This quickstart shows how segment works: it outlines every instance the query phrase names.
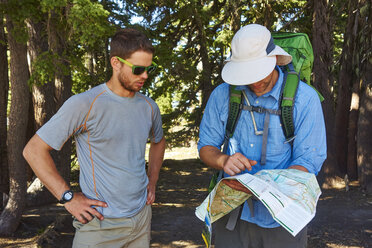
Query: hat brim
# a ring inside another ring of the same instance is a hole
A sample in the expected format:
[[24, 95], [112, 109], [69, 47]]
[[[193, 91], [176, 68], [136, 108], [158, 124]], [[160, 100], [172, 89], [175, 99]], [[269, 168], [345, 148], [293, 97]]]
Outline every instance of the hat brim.
[[289, 54], [283, 49], [279, 46], [276, 45], [274, 50], [270, 53], [269, 52], [268, 56], [277, 56], [277, 65], [281, 66], [289, 64], [292, 60], [292, 56]]
[[259, 59], [247, 61], [229, 61], [223, 68], [221, 74], [223, 80], [227, 83], [233, 85], [247, 85], [255, 83], [263, 79], [269, 75], [273, 70], [276, 64], [276, 56], [272, 56], [270, 57], [264, 57]]
[[221, 75], [223, 80], [227, 83], [233, 85], [247, 85], [255, 83], [263, 79], [269, 75], [273, 70], [276, 64], [280, 66], [289, 64], [292, 60], [292, 56], [290, 55], [279, 46], [275, 46], [275, 49], [271, 53], [264, 57], [258, 59], [245, 61], [240, 61], [228, 60], [224, 67], [223, 67]]

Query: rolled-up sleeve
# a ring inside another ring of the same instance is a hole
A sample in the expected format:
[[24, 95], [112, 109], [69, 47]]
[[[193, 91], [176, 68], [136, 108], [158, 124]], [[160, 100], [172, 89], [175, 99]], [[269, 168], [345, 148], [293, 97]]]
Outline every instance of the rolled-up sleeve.
[[[307, 85], [303, 84], [302, 86], [308, 90], [300, 91], [296, 98], [297, 99], [295, 104], [294, 111], [295, 135], [296, 137], [294, 141], [293, 148], [292, 160], [289, 166], [294, 165], [300, 165], [305, 167], [309, 172], [317, 175], [320, 170], [322, 165], [326, 158], [326, 133], [323, 114], [321, 104], [317, 93]], [[302, 97], [300, 96], [306, 94], [308, 97]]]
[[229, 86], [226, 84], [221, 84], [212, 92], [209, 99], [205, 109], [199, 131], [198, 150], [207, 145], [216, 147], [220, 149], [223, 143], [227, 117], [228, 111], [228, 105], [229, 101], [228, 98]]

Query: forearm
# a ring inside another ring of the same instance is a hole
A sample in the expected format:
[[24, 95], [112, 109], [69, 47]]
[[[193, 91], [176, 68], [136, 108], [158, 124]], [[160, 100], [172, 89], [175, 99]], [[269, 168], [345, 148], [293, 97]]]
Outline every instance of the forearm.
[[24, 148], [23, 155], [36, 175], [52, 194], [59, 200], [64, 191], [69, 190], [69, 186], [61, 176], [56, 168], [55, 164], [50, 154], [51, 147], [48, 146], [38, 135], [34, 135]]
[[161, 168], [164, 156], [165, 148], [165, 140], [163, 137], [160, 142], [156, 143], [152, 142], [150, 146], [149, 155], [148, 171], [148, 175], [150, 183], [155, 185], [159, 177], [159, 173]]
[[199, 155], [202, 161], [207, 165], [211, 167], [219, 170], [223, 170], [224, 166], [225, 163], [229, 156], [225, 154], [224, 154], [217, 148], [213, 146], [205, 146], [201, 148], [199, 152]]
[[295, 169], [306, 172], [309, 172], [308, 169], [307, 170], [304, 166], [298, 165], [293, 165], [288, 168], [289, 169]]

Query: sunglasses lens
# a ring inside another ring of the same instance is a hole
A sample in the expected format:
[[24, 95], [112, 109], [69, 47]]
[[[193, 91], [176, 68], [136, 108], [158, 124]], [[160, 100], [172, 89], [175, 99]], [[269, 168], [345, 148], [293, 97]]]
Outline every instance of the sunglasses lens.
[[148, 74], [149, 73], [153, 73], [151, 72], [155, 71], [156, 67], [152, 66], [149, 66], [147, 69]]
[[146, 67], [140, 66], [135, 66], [137, 67], [133, 67], [133, 74], [137, 75], [141, 75], [146, 69]]

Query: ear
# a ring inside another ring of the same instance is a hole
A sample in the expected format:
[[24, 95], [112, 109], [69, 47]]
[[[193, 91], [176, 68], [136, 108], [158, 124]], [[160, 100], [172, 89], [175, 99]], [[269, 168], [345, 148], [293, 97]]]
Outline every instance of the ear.
[[110, 62], [111, 65], [114, 71], [119, 71], [122, 66], [122, 63], [115, 57], [111, 57]]

